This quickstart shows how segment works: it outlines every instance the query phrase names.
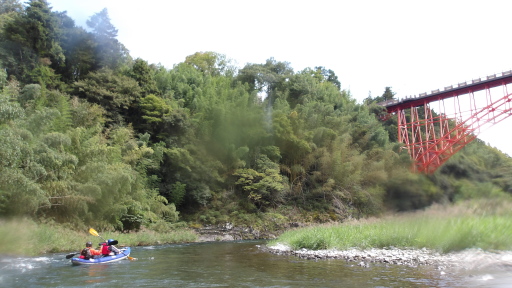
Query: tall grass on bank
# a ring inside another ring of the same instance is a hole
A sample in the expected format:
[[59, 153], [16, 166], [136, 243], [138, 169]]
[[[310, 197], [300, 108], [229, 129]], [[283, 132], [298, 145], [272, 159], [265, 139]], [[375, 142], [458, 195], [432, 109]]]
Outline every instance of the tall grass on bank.
[[[67, 252], [76, 252], [81, 250], [85, 246], [85, 242], [92, 241], [94, 245], [100, 242], [104, 242], [102, 238], [94, 236], [85, 231], [76, 231], [66, 227], [54, 224], [36, 223], [30, 220], [21, 219], [9, 220], [0, 220], [0, 255], [13, 255], [34, 256], [46, 253]], [[135, 233], [99, 232], [100, 236], [106, 239], [115, 239], [119, 241], [119, 246], [135, 246], [174, 243], [192, 242], [197, 240], [197, 235], [192, 231], [185, 229], [178, 229], [167, 232], [144, 231]]]
[[468, 202], [453, 206], [434, 206], [425, 211], [394, 216], [371, 220], [355, 221], [350, 223], [335, 225], [325, 225], [288, 231], [282, 234], [278, 239], [271, 241], [270, 245], [279, 243], [286, 244], [295, 249], [304, 248], [314, 250], [326, 249], [373, 248], [395, 247], [400, 248], [428, 248], [443, 252], [459, 251], [468, 248], [480, 248], [484, 250], [512, 250], [512, 202], [482, 201]]

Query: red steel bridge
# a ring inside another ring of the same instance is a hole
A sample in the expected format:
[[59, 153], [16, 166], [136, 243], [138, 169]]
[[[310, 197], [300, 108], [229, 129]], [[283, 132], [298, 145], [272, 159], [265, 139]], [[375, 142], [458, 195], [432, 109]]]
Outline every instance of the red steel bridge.
[[414, 162], [414, 171], [430, 174], [434, 172], [453, 155], [474, 139], [487, 128], [502, 121], [512, 115], [512, 94], [509, 94], [507, 85], [512, 83], [512, 70], [505, 72], [446, 87], [442, 90], [434, 90], [429, 93], [423, 93], [416, 96], [412, 96], [397, 100], [393, 99], [378, 104], [387, 108], [388, 118], [395, 114], [398, 118], [398, 141], [404, 143], [403, 149], [407, 149]]

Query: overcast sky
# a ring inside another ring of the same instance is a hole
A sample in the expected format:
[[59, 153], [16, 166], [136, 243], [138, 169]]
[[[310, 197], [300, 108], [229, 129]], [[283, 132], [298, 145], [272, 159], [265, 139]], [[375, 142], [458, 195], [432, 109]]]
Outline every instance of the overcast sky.
[[[153, 0], [137, 1], [115, 0], [48, 0], [54, 11], [65, 11], [80, 26], [86, 27], [85, 22], [88, 18], [106, 7], [113, 25], [119, 30], [118, 40], [128, 48], [133, 58], [141, 58], [151, 63], [160, 63], [168, 68], [185, 60], [186, 56], [202, 51], [211, 51], [226, 55], [241, 67], [248, 63], [263, 63], [272, 56], [278, 61], [289, 62], [296, 72], [309, 67], [323, 66], [336, 72], [343, 89], [349, 90], [359, 102], [370, 94], [374, 97], [382, 95], [386, 86], [390, 86], [398, 98], [421, 93], [512, 69], [510, 36], [512, 1], [502, 0], [476, 1], [472, 0], [386, 1], [325, 0], [303, 1], [267, 0], [253, 1], [231, 0]], [[481, 134], [480, 138], [510, 155], [512, 151], [509, 142], [512, 138], [504, 133], [510, 125], [502, 122]]]

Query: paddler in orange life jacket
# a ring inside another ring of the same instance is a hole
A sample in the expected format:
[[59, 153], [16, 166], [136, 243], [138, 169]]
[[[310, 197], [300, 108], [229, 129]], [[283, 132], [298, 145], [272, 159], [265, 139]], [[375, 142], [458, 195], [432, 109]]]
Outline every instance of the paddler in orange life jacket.
[[91, 243], [90, 241], [86, 243], [86, 246], [81, 252], [80, 258], [83, 259], [87, 260], [97, 258], [96, 256], [101, 255], [101, 251], [93, 249], [92, 246], [92, 241]]

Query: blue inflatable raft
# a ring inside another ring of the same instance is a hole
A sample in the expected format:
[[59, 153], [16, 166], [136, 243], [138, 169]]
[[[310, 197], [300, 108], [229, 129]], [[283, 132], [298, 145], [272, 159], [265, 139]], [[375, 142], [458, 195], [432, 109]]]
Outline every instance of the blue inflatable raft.
[[121, 248], [121, 253], [117, 255], [101, 257], [99, 258], [86, 260], [86, 259], [77, 258], [77, 257], [71, 259], [72, 264], [75, 265], [86, 265], [99, 264], [103, 264], [120, 261], [121, 260], [127, 259], [130, 253], [130, 247], [126, 247], [122, 249]]

